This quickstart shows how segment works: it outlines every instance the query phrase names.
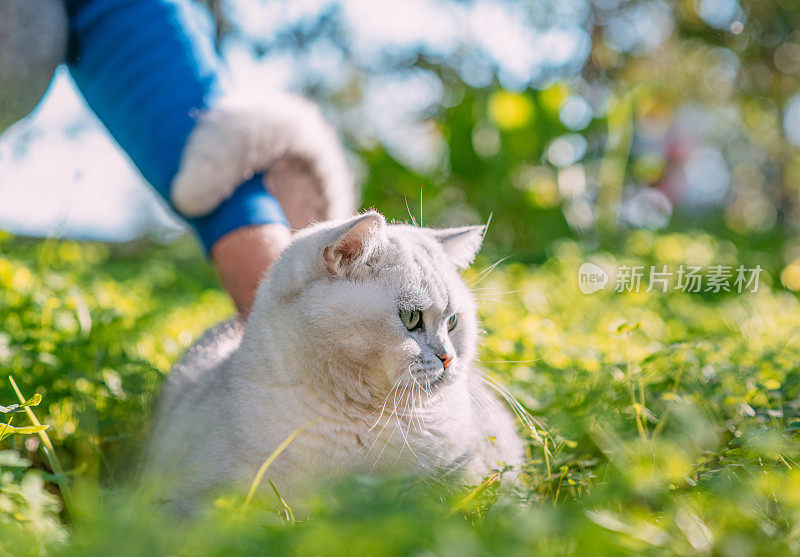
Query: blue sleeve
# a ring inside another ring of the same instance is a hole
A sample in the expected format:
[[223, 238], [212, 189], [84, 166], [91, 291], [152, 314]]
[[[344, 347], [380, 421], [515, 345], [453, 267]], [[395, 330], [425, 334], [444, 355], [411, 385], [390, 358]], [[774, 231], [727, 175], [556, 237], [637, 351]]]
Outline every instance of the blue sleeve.
[[[219, 93], [218, 59], [210, 37], [210, 30], [189, 0], [66, 0], [70, 27], [68, 62], [71, 74], [89, 105], [148, 181], [168, 203], [172, 181], [178, 171], [184, 147], [201, 111], [207, 109]], [[256, 175], [238, 188], [230, 198], [205, 217], [189, 219], [207, 250], [222, 236], [241, 226], [287, 222], [276, 199], [264, 189], [261, 175]]]

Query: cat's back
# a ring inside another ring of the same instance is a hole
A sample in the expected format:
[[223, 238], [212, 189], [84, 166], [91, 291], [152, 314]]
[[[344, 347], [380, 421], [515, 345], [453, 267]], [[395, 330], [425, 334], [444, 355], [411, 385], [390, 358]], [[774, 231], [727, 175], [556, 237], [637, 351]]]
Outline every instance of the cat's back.
[[213, 422], [220, 420], [222, 409], [215, 407], [224, 383], [232, 359], [241, 341], [244, 326], [238, 320], [230, 320], [207, 330], [173, 368], [158, 399], [155, 418], [151, 433], [147, 460], [152, 468], [159, 468], [186, 456], [180, 448], [191, 444], [201, 432], [210, 433], [209, 428]]
[[207, 330], [187, 351], [179, 362], [175, 364], [162, 390], [159, 401], [159, 408], [174, 407], [190, 393], [195, 393], [212, 381], [222, 368], [226, 367], [240, 344], [244, 328], [243, 324], [237, 319], [231, 319]]

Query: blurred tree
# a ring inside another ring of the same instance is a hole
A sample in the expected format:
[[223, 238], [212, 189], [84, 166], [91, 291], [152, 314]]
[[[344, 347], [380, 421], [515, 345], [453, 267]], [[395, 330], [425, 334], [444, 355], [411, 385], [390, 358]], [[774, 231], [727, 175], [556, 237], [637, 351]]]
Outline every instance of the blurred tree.
[[198, 0], [216, 25], [219, 48], [230, 69], [234, 83], [253, 89], [287, 85], [316, 98], [339, 124], [359, 164], [366, 205], [374, 205], [390, 217], [439, 225], [494, 220], [486, 241], [491, 256], [540, 259], [553, 238], [574, 235], [590, 246], [616, 242], [629, 228], [702, 227], [741, 242], [754, 242], [776, 250], [786, 245], [786, 262], [800, 257], [785, 239], [797, 237], [800, 166], [800, 4], [785, 1], [717, 0], [624, 0], [496, 1], [410, 0], [401, 6], [365, 0], [280, 1], [276, 0]]
[[[771, 233], [777, 225], [793, 235], [800, 159], [793, 139], [800, 144], [800, 129], [793, 131], [785, 119], [800, 110], [800, 97], [796, 97], [800, 67], [800, 5], [786, 2], [742, 2], [735, 0], [701, 0], [679, 2], [604, 0], [563, 2], [453, 3], [441, 0], [409, 5], [407, 14], [389, 5], [363, 11], [364, 19], [380, 19], [380, 11], [400, 20], [430, 13], [454, 14], [474, 26], [464, 32], [478, 43], [461, 42], [437, 50], [437, 42], [393, 37], [371, 43], [372, 51], [364, 53], [345, 8], [339, 2], [321, 2], [312, 9], [261, 6], [280, 22], [263, 35], [241, 27], [241, 16], [252, 2], [207, 0], [222, 33], [223, 52], [229, 36], [244, 40], [260, 58], [288, 52], [297, 62], [299, 86], [343, 113], [352, 144], [365, 165], [365, 204], [377, 206], [393, 218], [421, 218], [437, 224], [494, 218], [489, 240], [496, 253], [507, 252], [523, 258], [540, 257], [551, 238], [575, 234], [590, 241], [613, 240], [620, 226], [658, 228], [677, 223], [720, 223], [719, 233], [747, 236]], [[376, 138], [358, 129], [371, 115], [354, 108], [369, 104], [370, 86], [376, 75], [409, 75], [415, 71], [435, 76], [440, 93], [437, 100], [409, 117], [430, 125], [422, 130], [441, 142], [431, 164], [414, 166], [380, 130]], [[317, 45], [339, 52], [348, 77], [330, 88], [302, 56]], [[495, 46], [503, 37], [480, 42], [471, 14], [495, 18], [496, 34], [507, 34], [505, 45]], [[518, 34], [542, 52], [521, 54], [502, 50], [514, 46]], [[584, 52], [571, 46], [583, 36], [591, 47]], [[500, 13], [525, 16], [513, 26]]]

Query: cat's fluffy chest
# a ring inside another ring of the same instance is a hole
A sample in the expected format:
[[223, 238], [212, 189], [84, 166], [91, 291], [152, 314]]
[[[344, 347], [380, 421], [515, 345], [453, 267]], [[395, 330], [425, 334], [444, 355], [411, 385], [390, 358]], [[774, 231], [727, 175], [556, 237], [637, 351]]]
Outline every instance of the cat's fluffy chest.
[[314, 389], [300, 385], [271, 385], [233, 379], [232, 398], [248, 402], [235, 407], [230, 416], [230, 425], [222, 427], [229, 430], [236, 429], [247, 442], [250, 458], [236, 460], [247, 464], [242, 473], [247, 478], [256, 462], [260, 465], [282, 440], [289, 438], [296, 431], [306, 428], [275, 461], [270, 472], [276, 476], [300, 475], [316, 477], [338, 471], [375, 472], [399, 474], [450, 468], [474, 455], [481, 433], [476, 423], [466, 380], [459, 380], [442, 388], [423, 405], [403, 407], [398, 400], [387, 399], [384, 404], [368, 413], [360, 408], [342, 408], [341, 404], [323, 399]]
[[[286, 497], [297, 496], [320, 481], [353, 472], [400, 476], [407, 475], [445, 475], [472, 467], [478, 476], [487, 469], [483, 457], [484, 433], [477, 420], [480, 411], [472, 405], [468, 381], [460, 380], [444, 388], [426, 404], [409, 412], [401, 409], [392, 401], [368, 414], [344, 412], [306, 386], [258, 380], [236, 368], [236, 357], [207, 376], [207, 387], [188, 391], [155, 444], [155, 464], [163, 478], [169, 470], [191, 472], [191, 476], [175, 494], [178, 499], [213, 493], [231, 485], [247, 490], [258, 470], [284, 440], [300, 429], [307, 428], [272, 462], [266, 475]], [[182, 445], [200, 448], [190, 452], [175, 452], [175, 447]]]

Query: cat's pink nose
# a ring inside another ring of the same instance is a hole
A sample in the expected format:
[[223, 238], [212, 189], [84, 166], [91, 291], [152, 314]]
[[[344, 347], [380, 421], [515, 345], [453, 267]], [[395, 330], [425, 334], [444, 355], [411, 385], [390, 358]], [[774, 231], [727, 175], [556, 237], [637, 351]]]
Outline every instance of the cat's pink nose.
[[442, 353], [444, 354], [437, 354], [437, 357], [442, 361], [444, 370], [445, 369], [447, 369], [453, 358], [450, 354], [446, 353]]

